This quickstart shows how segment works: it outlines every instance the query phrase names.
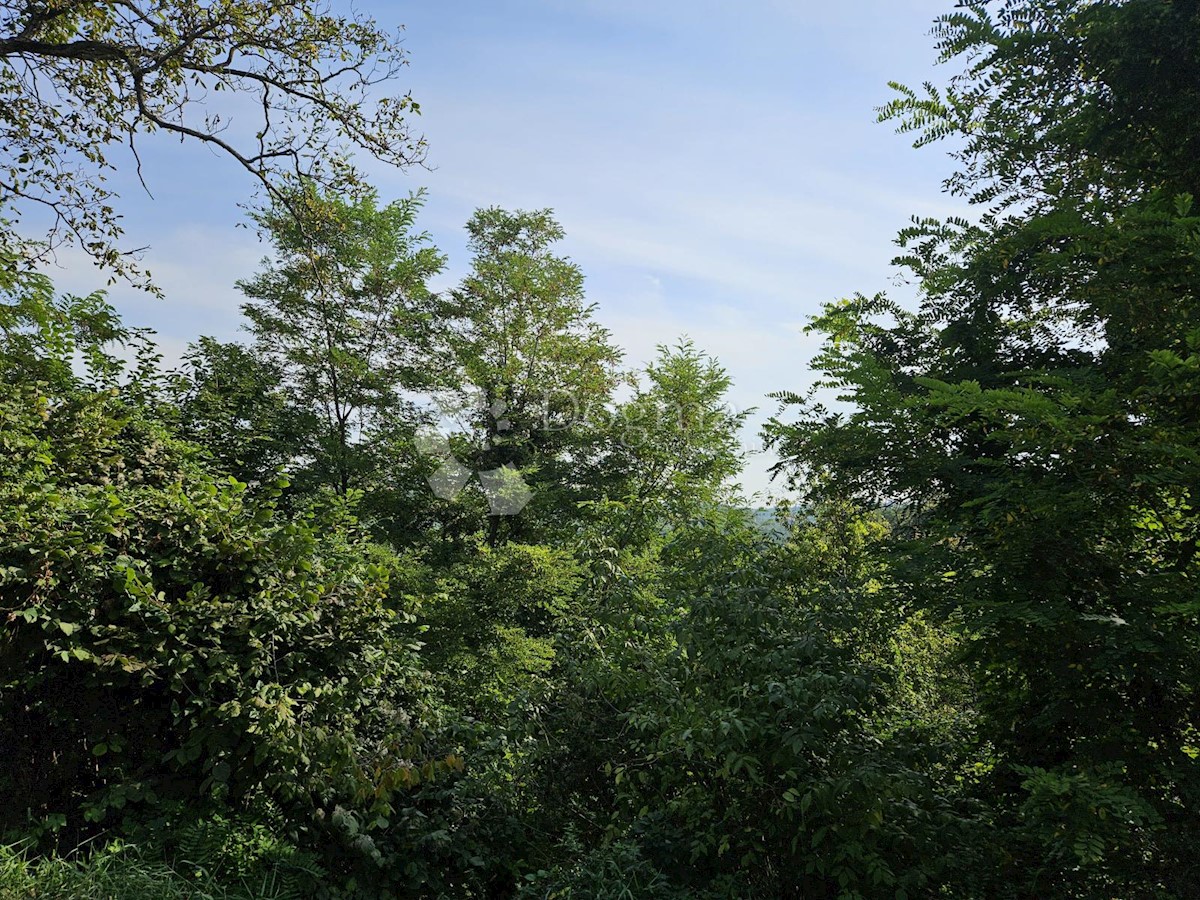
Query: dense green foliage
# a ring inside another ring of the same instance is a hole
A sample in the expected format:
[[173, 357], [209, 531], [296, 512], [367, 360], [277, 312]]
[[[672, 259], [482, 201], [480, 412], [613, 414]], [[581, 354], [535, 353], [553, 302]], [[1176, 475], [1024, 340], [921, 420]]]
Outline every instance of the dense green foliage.
[[3, 400], [3, 489], [0, 564], [7, 624], [3, 655], [4, 829], [28, 825], [77, 838], [89, 825], [164, 815], [179, 802], [271, 807], [301, 827], [338, 830], [337, 808], [372, 796], [371, 813], [384, 811], [397, 780], [409, 780], [429, 761], [421, 757], [424, 698], [413, 644], [415, 629], [390, 580], [394, 567], [364, 544], [347, 512], [330, 503], [280, 516], [275, 501], [285, 482], [251, 500], [243, 484], [204, 472], [196, 449], [172, 437], [121, 387], [106, 388], [72, 374], [66, 357], [59, 357], [57, 381], [28, 381], [10, 372], [11, 393]]
[[813, 395], [788, 394], [766, 433], [803, 502], [749, 511], [737, 488], [745, 414], [729, 408], [727, 372], [685, 338], [631, 372], [586, 297], [581, 269], [557, 251], [564, 232], [549, 211], [480, 210], [467, 225], [472, 266], [455, 289], [429, 289], [446, 261], [417, 228], [420, 195], [390, 204], [301, 182], [254, 215], [273, 252], [243, 289], [250, 342], [223, 344], [200, 335], [177, 371], [164, 371], [150, 336], [121, 324], [101, 295], [57, 298], [48, 279], [21, 272], [22, 247], [6, 247], [0, 294], [0, 897], [403, 897], [1190, 898], [1200, 893], [1200, 700], [1200, 523], [1199, 134], [1200, 10], [1181, 0], [1005, 2], [966, 5], [936, 26], [945, 59], [964, 63], [949, 88], [900, 92], [881, 113], [926, 143], [949, 137], [959, 167], [946, 186], [975, 204], [974, 220], [917, 221], [900, 235], [899, 261], [921, 288], [916, 308], [864, 295], [828, 306], [811, 327], [826, 336]]
[[907, 595], [961, 633], [963, 658], [978, 675], [982, 777], [976, 791], [991, 806], [997, 867], [1015, 894], [1187, 895], [1196, 891], [1195, 845], [1200, 776], [1196, 761], [1200, 521], [1197, 517], [1200, 229], [1192, 198], [1200, 183], [1195, 118], [1181, 113], [1195, 102], [1200, 61], [1200, 14], [1194, 4], [1140, 0], [1127, 3], [1008, 3], [970, 8], [943, 19], [938, 31], [946, 57], [966, 57], [969, 67], [945, 93], [904, 91], [883, 113], [928, 140], [959, 137], [959, 170], [948, 185], [986, 210], [977, 223], [919, 221], [901, 235], [902, 259], [922, 285], [921, 308], [911, 313], [880, 296], [831, 305], [814, 326], [831, 337], [819, 364], [853, 409], [843, 413], [807, 403], [798, 423], [777, 426], [776, 437], [819, 496], [903, 505], [904, 526], [892, 552]]

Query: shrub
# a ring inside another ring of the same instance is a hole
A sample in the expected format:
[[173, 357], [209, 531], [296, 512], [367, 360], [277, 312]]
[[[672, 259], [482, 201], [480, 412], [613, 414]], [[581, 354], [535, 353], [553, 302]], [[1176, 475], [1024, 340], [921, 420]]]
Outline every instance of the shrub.
[[[291, 839], [346, 850], [341, 867], [380, 858], [367, 834], [383, 828], [412, 786], [457, 763], [427, 757], [424, 742], [430, 704], [418, 660], [412, 616], [393, 607], [388, 555], [366, 545], [342, 501], [315, 502], [284, 517], [277, 507], [285, 482], [249, 498], [244, 484], [207, 473], [202, 455], [155, 420], [154, 386], [145, 366], [131, 374], [94, 344], [80, 344], [92, 333], [101, 343], [124, 334], [97, 300], [81, 321], [74, 301], [50, 303], [35, 278], [20, 303], [5, 307], [0, 362], [11, 387], [0, 401], [0, 753], [0, 831], [72, 842], [112, 827], [167, 820], [173, 808], [242, 810], [266, 803], [280, 811]], [[88, 362], [82, 376], [68, 362], [81, 354]]]

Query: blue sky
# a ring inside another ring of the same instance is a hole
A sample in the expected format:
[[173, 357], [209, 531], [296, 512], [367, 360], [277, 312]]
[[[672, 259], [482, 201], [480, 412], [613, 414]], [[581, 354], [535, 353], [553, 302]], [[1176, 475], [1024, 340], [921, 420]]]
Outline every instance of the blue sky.
[[[842, 4], [748, 0], [741, 2], [595, 0], [461, 0], [433, 4], [358, 3], [386, 26], [404, 25], [410, 61], [395, 89], [412, 92], [423, 108], [415, 126], [428, 138], [430, 168], [402, 172], [363, 162], [385, 201], [425, 186], [429, 196], [421, 224], [450, 258], [445, 287], [469, 266], [462, 226], [476, 207], [553, 208], [569, 235], [563, 249], [582, 266], [599, 317], [636, 365], [684, 333], [720, 359], [734, 379], [733, 404], [760, 409], [745, 433], [748, 451], [758, 448], [757, 427], [774, 409], [768, 391], [805, 388], [815, 341], [800, 330], [825, 300], [894, 288], [893, 237], [912, 215], [946, 215], [962, 208], [939, 190], [951, 163], [939, 149], [911, 150], [910, 141], [875, 121], [874, 108], [891, 97], [886, 81], [941, 80], [928, 31], [934, 17], [950, 9], [950, 0], [863, 0]], [[170, 361], [199, 333], [235, 339], [241, 327], [236, 279], [252, 274], [265, 250], [250, 230], [237, 227], [254, 186], [234, 165], [207, 150], [162, 139], [144, 145], [144, 174], [153, 196], [147, 196], [127, 168], [115, 176], [130, 245], [147, 246], [144, 262], [167, 295], [160, 301], [118, 285], [109, 294], [129, 324], [154, 327]], [[76, 253], [63, 252], [55, 278], [63, 289], [80, 293], [105, 283]], [[743, 483], [749, 491], [766, 490], [768, 456], [753, 454]]]

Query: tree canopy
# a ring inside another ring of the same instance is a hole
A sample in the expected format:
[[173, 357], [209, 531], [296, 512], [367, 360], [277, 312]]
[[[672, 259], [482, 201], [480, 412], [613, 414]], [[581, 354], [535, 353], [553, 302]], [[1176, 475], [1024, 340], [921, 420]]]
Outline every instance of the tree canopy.
[[[390, 164], [405, 166], [421, 160], [425, 147], [406, 119], [419, 108], [408, 94], [372, 93], [392, 80], [406, 61], [399, 39], [362, 14], [339, 15], [322, 2], [150, 0], [82, 2], [78, 0], [5, 0], [0, 5], [0, 141], [5, 147], [0, 170], [0, 209], [18, 216], [31, 205], [43, 207], [51, 214], [50, 245], [71, 239], [112, 272], [141, 278], [129, 249], [123, 246], [117, 199], [104, 183], [118, 146], [126, 145], [135, 157], [146, 136], [157, 132], [208, 145], [246, 171], [274, 197], [287, 182], [306, 179], [339, 190], [352, 190], [359, 182], [349, 154], [359, 148]], [[13, 243], [11, 225], [4, 228], [5, 244]]]
[[813, 496], [892, 505], [906, 522], [895, 549], [912, 601], [955, 624], [978, 679], [983, 733], [993, 752], [983, 783], [998, 833], [1010, 835], [1003, 866], [1022, 890], [1072, 896], [1098, 890], [1136, 896], [1158, 884], [1187, 894], [1197, 791], [1195, 759], [1198, 546], [1196, 420], [1200, 225], [1191, 192], [1200, 181], [1199, 156], [1182, 154], [1195, 122], [1179, 112], [1194, 99], [1200, 21], [1194, 4], [1137, 0], [1116, 4], [1065, 2], [976, 4], [941, 19], [937, 31], [945, 57], [966, 59], [966, 68], [945, 92], [907, 90], [882, 112], [923, 143], [953, 137], [960, 167], [947, 184], [984, 210], [978, 222], [920, 220], [900, 235], [901, 259], [921, 284], [921, 306], [912, 312], [880, 295], [831, 304], [813, 326], [829, 337], [817, 364], [850, 407], [837, 410], [791, 395], [800, 417], [771, 431], [795, 472], [804, 474]]
[[[923, 145], [949, 140], [955, 167], [945, 186], [972, 204], [970, 217], [916, 220], [899, 234], [896, 266], [920, 288], [913, 304], [868, 294], [829, 303], [810, 325], [823, 339], [812, 393], [787, 393], [765, 432], [795, 493], [766, 509], [739, 494], [743, 425], [722, 363], [684, 337], [630, 367], [595, 307], [553, 212], [482, 208], [468, 220], [465, 276], [446, 291], [433, 286], [449, 262], [420, 228], [421, 193], [393, 201], [321, 176], [281, 182], [253, 215], [270, 245], [258, 274], [242, 282], [247, 343], [197, 336], [179, 369], [166, 371], [151, 334], [123, 323], [102, 294], [59, 296], [49, 278], [23, 270], [14, 242], [0, 251], [0, 714], [0, 896], [443, 898], [1024, 898], [1186, 900], [1200, 895], [1200, 512], [1200, 159], [1194, 110], [1200, 83], [1200, 6], [1183, 0], [999, 0], [959, 5], [934, 26], [943, 61], [959, 67], [946, 87], [903, 88], [879, 113]], [[232, 3], [192, 8], [160, 32], [135, 3], [19, 7], [36, 39], [96, 78], [147, 78], [146, 85], [197, 87], [239, 65], [195, 34], [179, 53], [217, 70], [172, 70], [171, 58], [112, 55], [101, 36], [121, 27], [149, 42], [220, 16], [325, 44], [291, 49], [337, 81], [327, 54], [375, 46], [352, 29], [331, 37], [325, 13]], [[61, 120], [77, 149], [108, 146]]]

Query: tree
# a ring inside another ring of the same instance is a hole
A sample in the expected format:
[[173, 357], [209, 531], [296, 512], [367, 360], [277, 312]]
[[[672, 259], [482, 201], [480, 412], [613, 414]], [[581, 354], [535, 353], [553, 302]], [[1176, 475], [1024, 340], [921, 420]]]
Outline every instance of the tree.
[[1192, 193], [1200, 183], [1194, 105], [1200, 59], [1200, 9], [1191, 3], [1132, 0], [1121, 3], [1013, 1], [971, 5], [939, 21], [942, 55], [968, 61], [947, 90], [909, 91], [883, 110], [926, 143], [944, 137], [960, 139], [958, 172], [947, 186], [984, 209], [978, 223], [919, 221], [901, 234], [902, 263], [922, 285], [920, 309], [913, 313], [880, 296], [831, 305], [813, 325], [829, 337], [818, 364], [851, 407], [841, 412], [792, 394], [783, 398], [801, 409], [798, 422], [773, 424], [773, 438], [816, 497], [850, 497], [900, 510], [894, 571], [907, 596], [957, 628], [980, 696], [982, 789], [999, 836], [994, 894], [1137, 895], [1164, 889], [1181, 897], [1197, 891], [1191, 848], [1197, 833], [1198, 628], [1200, 437], [1199, 224]]
[[72, 384], [76, 377], [71, 361], [77, 352], [87, 365], [90, 375], [109, 370], [106, 355], [98, 351], [106, 344], [123, 342], [132, 336], [117, 319], [100, 293], [82, 297], [56, 297], [50, 279], [42, 275], [22, 272], [15, 264], [15, 258], [0, 248], [0, 375], [6, 384], [24, 380], [34, 380], [53, 385]]
[[[456, 392], [475, 434], [474, 470], [520, 473], [534, 490], [530, 512], [549, 525], [579, 501], [592, 498], [577, 478], [586, 460], [602, 449], [594, 431], [620, 377], [617, 367], [621, 357], [608, 332], [593, 318], [594, 306], [585, 301], [582, 272], [574, 262], [554, 252], [565, 233], [548, 210], [529, 212], [489, 208], [478, 211], [467, 225], [473, 256], [472, 271], [450, 297], [451, 326], [447, 338], [461, 388]], [[490, 541], [498, 541], [502, 529], [500, 516], [492, 515]]]
[[[443, 259], [424, 234], [412, 231], [422, 198], [418, 195], [380, 207], [373, 191], [358, 200], [343, 200], [309, 184], [287, 199], [258, 212], [254, 218], [271, 240], [276, 256], [264, 262], [263, 272], [238, 285], [251, 301], [242, 306], [258, 351], [279, 366], [292, 407], [308, 416], [314, 428], [301, 442], [311, 477], [343, 494], [372, 475], [371, 441], [400, 430], [412, 431], [415, 413], [403, 394], [435, 383], [435, 358], [430, 352], [433, 305], [426, 282], [443, 267]], [[298, 220], [291, 210], [302, 210]]]
[[620, 504], [617, 512], [621, 546], [644, 539], [667, 523], [677, 523], [710, 509], [714, 504], [735, 500], [730, 480], [740, 473], [743, 460], [738, 433], [749, 411], [734, 412], [725, 398], [732, 381], [717, 361], [686, 339], [673, 346], [659, 345], [657, 359], [645, 367], [644, 377], [631, 398], [615, 407], [612, 417], [611, 450], [600, 467], [610, 479], [605, 488], [610, 499]]
[[[580, 891], [589, 896], [645, 876], [643, 866], [689, 897], [881, 897], [936, 895], [954, 867], [968, 866], [961, 813], [919, 763], [922, 750], [907, 732], [878, 733], [874, 725], [885, 697], [879, 672], [834, 638], [840, 596], [825, 596], [805, 606], [791, 601], [796, 574], [778, 542], [734, 508], [715, 508], [672, 529], [662, 549], [660, 569], [650, 580], [621, 571], [588, 616], [566, 623], [558, 641], [557, 676], [546, 695], [521, 714], [537, 740], [530, 743], [516, 779], [539, 832], [566, 836], [546, 866], [632, 855], [635, 871], [610, 869]], [[552, 887], [564, 880], [561, 870], [549, 879]]]
[[[424, 142], [412, 133], [404, 117], [419, 110], [409, 95], [372, 98], [371, 89], [394, 77], [406, 61], [398, 40], [365, 15], [337, 16], [316, 0], [298, 2], [231, 0], [203, 3], [191, 0], [3, 0], [0, 4], [0, 142], [5, 148], [0, 168], [0, 205], [19, 211], [27, 203], [46, 207], [52, 214], [50, 245], [72, 238], [99, 262], [120, 275], [138, 275], [136, 266], [120, 247], [122, 231], [112, 192], [102, 182], [115, 144], [129, 145], [135, 160], [143, 137], [156, 131], [207, 145], [245, 169], [278, 200], [283, 182], [305, 178], [332, 189], [353, 187], [359, 182], [347, 153], [361, 148], [387, 163], [404, 166], [421, 160]], [[230, 118], [200, 106], [221, 91], [244, 96], [247, 118]], [[4, 244], [16, 244], [6, 224], [1, 234]]]
[[208, 450], [221, 469], [247, 484], [267, 484], [298, 460], [303, 435], [312, 431], [311, 413], [292, 407], [283, 388], [283, 368], [245, 345], [202, 337], [189, 347], [180, 376], [174, 383], [173, 397], [181, 435]]

